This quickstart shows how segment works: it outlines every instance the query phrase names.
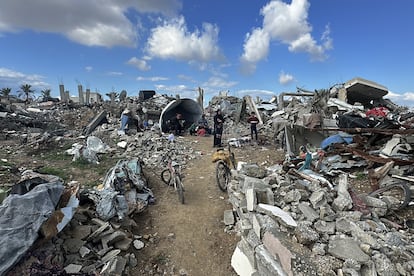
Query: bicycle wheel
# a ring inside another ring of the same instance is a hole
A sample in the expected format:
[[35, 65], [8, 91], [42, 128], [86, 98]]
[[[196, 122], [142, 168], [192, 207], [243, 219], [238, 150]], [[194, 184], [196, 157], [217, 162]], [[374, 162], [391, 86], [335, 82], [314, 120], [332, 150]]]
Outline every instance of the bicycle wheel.
[[179, 199], [179, 200], [183, 205], [184, 203], [184, 192], [182, 183], [180, 178], [177, 174], [175, 177], [175, 182], [178, 195]]
[[230, 176], [230, 171], [224, 161], [220, 160], [218, 160], [216, 166], [216, 177], [217, 183], [220, 189], [224, 192], [227, 190], [227, 186], [229, 182]]
[[166, 169], [161, 172], [161, 179], [163, 182], [164, 183], [169, 186], [171, 185], [171, 171], [170, 173], [169, 169]]
[[236, 170], [236, 163], [235, 156], [233, 152], [231, 152], [230, 157], [231, 162], [234, 170], [235, 168]]
[[411, 191], [409, 187], [404, 183], [400, 183], [398, 184], [393, 184], [376, 190], [370, 193], [369, 192], [369, 196], [381, 198], [388, 197], [392, 197], [398, 199], [399, 203], [398, 205], [391, 206], [390, 210], [398, 210], [408, 206], [408, 205], [411, 200]]

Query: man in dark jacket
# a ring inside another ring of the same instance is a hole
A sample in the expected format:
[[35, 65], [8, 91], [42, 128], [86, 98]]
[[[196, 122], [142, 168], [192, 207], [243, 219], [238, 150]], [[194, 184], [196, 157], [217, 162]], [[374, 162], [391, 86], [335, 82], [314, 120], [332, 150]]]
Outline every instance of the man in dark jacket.
[[222, 114], [220, 109], [218, 109], [214, 117], [214, 142], [213, 147], [222, 147], [222, 142], [221, 142], [223, 130], [224, 118]]

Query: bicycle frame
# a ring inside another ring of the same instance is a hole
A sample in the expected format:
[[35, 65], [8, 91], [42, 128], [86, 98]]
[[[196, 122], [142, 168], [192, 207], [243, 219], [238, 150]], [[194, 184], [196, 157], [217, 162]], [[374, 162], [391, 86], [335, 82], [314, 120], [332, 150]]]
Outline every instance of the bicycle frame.
[[180, 180], [181, 178], [181, 169], [178, 163], [174, 161], [170, 160], [169, 161], [167, 166], [171, 174], [171, 178], [170, 181], [173, 181], [174, 185], [174, 188], [177, 189], [177, 184], [175, 180], [176, 179], [175, 176], [179, 176]]
[[[161, 172], [161, 178], [164, 183], [170, 186], [174, 185], [174, 190], [178, 192], [179, 199], [182, 204], [184, 204], [184, 187], [182, 182], [181, 167], [177, 162], [170, 159], [169, 160], [167, 164], [167, 168]], [[168, 172], [168, 180], [167, 177], [166, 172], [167, 174]]]

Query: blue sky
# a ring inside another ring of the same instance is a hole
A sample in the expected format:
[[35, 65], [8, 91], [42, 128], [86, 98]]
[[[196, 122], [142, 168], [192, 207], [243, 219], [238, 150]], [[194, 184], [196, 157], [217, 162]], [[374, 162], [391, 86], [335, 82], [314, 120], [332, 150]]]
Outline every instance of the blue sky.
[[1, 0], [0, 5], [0, 88], [10, 87], [15, 94], [21, 84], [30, 84], [39, 94], [42, 89], [51, 89], [53, 97], [59, 95], [59, 83], [76, 96], [78, 84], [104, 95], [109, 92], [126, 90], [129, 96], [136, 96], [139, 90], [155, 90], [159, 93], [194, 98], [198, 87], [203, 88], [207, 100], [221, 91], [229, 91], [230, 95], [241, 97], [248, 94], [266, 99], [283, 92], [295, 92], [297, 86], [309, 90], [321, 89], [359, 77], [379, 83], [389, 89], [389, 96], [395, 103], [414, 106], [414, 33], [411, 28], [414, 24], [414, 2], [407, 0], [325, 0], [264, 1], [260, 0], [82, 0]]

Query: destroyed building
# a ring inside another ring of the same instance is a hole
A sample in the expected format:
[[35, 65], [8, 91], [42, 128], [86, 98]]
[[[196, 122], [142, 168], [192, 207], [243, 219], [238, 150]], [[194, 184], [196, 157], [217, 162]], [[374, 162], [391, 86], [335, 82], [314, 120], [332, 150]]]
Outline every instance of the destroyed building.
[[[388, 92], [384, 86], [360, 78], [327, 89], [283, 93], [269, 102], [256, 102], [250, 97], [239, 98], [226, 95], [214, 96], [205, 109], [193, 100], [165, 96], [150, 92], [140, 95], [140, 114], [150, 122], [148, 130], [121, 135], [117, 133], [122, 104], [106, 102], [92, 107], [79, 105], [71, 106], [62, 103], [24, 108], [5, 106], [0, 114], [2, 127], [1, 140], [14, 140], [35, 148], [56, 144], [62, 146], [70, 141], [72, 147], [67, 149], [73, 160], [81, 158], [93, 163], [101, 163], [101, 156], [108, 154], [124, 161], [113, 166], [104, 175], [100, 190], [79, 188], [78, 183], [64, 184], [59, 178], [25, 172], [26, 178], [17, 180], [16, 187], [27, 187], [34, 193], [51, 196], [41, 218], [34, 215], [36, 227], [17, 255], [3, 263], [2, 272], [23, 267], [12, 267], [21, 259], [36, 261], [38, 271], [63, 271], [73, 273], [127, 274], [136, 264], [136, 257], [128, 252], [128, 247], [141, 248], [144, 242], [110, 219], [123, 217], [130, 226], [136, 222], [129, 218], [130, 211], [138, 212], [147, 207], [157, 196], [152, 193], [141, 176], [140, 160], [150, 169], [161, 165], [167, 152], [173, 155], [184, 165], [193, 158], [203, 158], [180, 139], [172, 146], [164, 132], [165, 122], [178, 113], [183, 113], [189, 123], [194, 122], [204, 113], [209, 115], [220, 107], [225, 115], [225, 141], [235, 147], [242, 147], [250, 143], [246, 117], [253, 110], [260, 118], [258, 144], [271, 144], [286, 151], [285, 161], [265, 166], [240, 162], [229, 186], [227, 197], [233, 208], [224, 213], [225, 231], [241, 234], [230, 263], [238, 275], [412, 275], [414, 270], [414, 220], [412, 200], [412, 177], [414, 157], [412, 133], [413, 116], [408, 109], [398, 106], [383, 98]], [[38, 241], [39, 230], [45, 236], [55, 237], [46, 243], [41, 254], [25, 255], [33, 242]], [[4, 213], [13, 200], [8, 189], [2, 193], [8, 206], [2, 205]], [[46, 247], [58, 253], [51, 263], [45, 257]], [[68, 218], [66, 210], [73, 212], [66, 227], [62, 227], [60, 216]], [[59, 223], [43, 224], [52, 213], [56, 214]], [[396, 188], [397, 194], [379, 193], [388, 187]], [[20, 191], [21, 201], [32, 193]], [[105, 141], [116, 141], [114, 147], [107, 147]], [[89, 115], [85, 121], [78, 122], [85, 114]], [[20, 170], [8, 166], [7, 170]]]

